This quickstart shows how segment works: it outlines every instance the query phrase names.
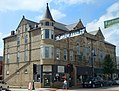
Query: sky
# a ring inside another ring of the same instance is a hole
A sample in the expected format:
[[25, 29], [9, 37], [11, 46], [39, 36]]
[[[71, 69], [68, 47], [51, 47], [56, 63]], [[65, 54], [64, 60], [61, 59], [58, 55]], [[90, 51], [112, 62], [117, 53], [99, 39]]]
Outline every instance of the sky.
[[88, 32], [97, 30], [100, 27], [104, 36], [106, 41], [115, 45], [116, 47], [116, 55], [119, 56], [119, 25], [115, 25], [115, 26], [104, 29], [104, 21], [116, 18], [119, 18], [119, 0], [0, 0], [0, 56], [4, 55], [3, 54], [3, 38], [9, 36], [12, 30], [16, 30], [16, 29], [20, 22], [23, 16], [24, 15], [26, 19], [33, 20], [31, 21], [39, 22], [41, 19], [45, 11], [46, 7], [46, 3], [49, 3], [49, 7], [54, 20], [62, 23], [67, 25], [70, 24], [74, 23], [80, 20], [81, 19]]

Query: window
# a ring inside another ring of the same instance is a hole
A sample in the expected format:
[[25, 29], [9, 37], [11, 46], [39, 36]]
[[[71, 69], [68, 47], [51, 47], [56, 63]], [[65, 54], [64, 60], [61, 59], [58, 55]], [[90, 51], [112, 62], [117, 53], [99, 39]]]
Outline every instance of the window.
[[49, 38], [49, 30], [47, 28], [45, 31], [45, 38]]
[[49, 26], [49, 22], [45, 22], [45, 25], [48, 26]]
[[74, 61], [73, 52], [74, 51], [70, 51], [70, 61]]
[[104, 51], [102, 51], [102, 62], [104, 59]]
[[49, 47], [45, 47], [45, 58], [49, 58]]
[[64, 49], [64, 61], [67, 61], [67, 49]]
[[24, 61], [27, 61], [28, 57], [28, 53], [27, 48], [24, 53]]
[[77, 53], [77, 55], [80, 55], [80, 45], [78, 43], [76, 47]]
[[60, 49], [58, 47], [56, 50], [56, 59], [59, 60], [60, 60]]
[[54, 47], [51, 45], [43, 45], [45, 46], [41, 46], [41, 58], [43, 59], [47, 59], [51, 58], [54, 59]]
[[7, 54], [7, 65], [9, 62], [9, 54]]
[[28, 30], [28, 26], [29, 28], [28, 24], [26, 25], [25, 26], [25, 32], [29, 31]]
[[54, 24], [55, 23], [51, 23], [52, 27]]
[[83, 55], [85, 59], [86, 56], [86, 47], [84, 47], [84, 52]]
[[51, 31], [51, 39], [54, 39], [54, 31]]
[[19, 52], [17, 52], [17, 64], [19, 62], [19, 58], [20, 56]]
[[51, 47], [51, 58], [54, 58], [54, 47]]
[[17, 39], [17, 45], [20, 45], [20, 36], [18, 36]]
[[100, 61], [100, 50], [98, 48], [98, 61]]
[[28, 42], [28, 36], [26, 34], [25, 39], [25, 44], [29, 43]]
[[45, 29], [41, 31], [41, 38], [44, 39], [54, 39], [54, 31], [53, 30]]

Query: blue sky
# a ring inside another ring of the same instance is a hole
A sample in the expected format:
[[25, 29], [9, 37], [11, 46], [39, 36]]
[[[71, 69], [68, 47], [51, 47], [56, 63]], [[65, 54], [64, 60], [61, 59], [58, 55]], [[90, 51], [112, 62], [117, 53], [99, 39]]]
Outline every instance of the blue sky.
[[39, 22], [44, 13], [44, 12], [46, 8], [46, 3], [49, 3], [50, 10], [53, 17], [56, 21], [66, 24], [70, 24], [79, 21], [79, 19], [81, 19], [88, 32], [96, 30], [100, 27], [104, 35], [106, 41], [107, 41], [116, 45], [116, 52], [119, 57], [119, 25], [117, 26], [115, 26], [105, 29], [104, 28], [103, 22], [106, 20], [115, 18], [119, 17], [119, 0], [1, 0], [0, 3], [0, 55], [3, 55], [3, 38], [9, 35], [12, 30], [16, 30], [17, 27], [22, 18], [23, 15], [28, 19], [38, 22]]

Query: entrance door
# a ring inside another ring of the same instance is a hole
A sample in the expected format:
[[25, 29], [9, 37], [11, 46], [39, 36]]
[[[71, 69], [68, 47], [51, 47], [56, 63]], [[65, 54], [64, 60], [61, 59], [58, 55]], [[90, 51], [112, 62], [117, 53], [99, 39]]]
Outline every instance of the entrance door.
[[51, 83], [52, 79], [51, 80], [52, 76], [51, 78], [52, 75], [44, 75], [43, 81], [44, 85], [44, 87], [51, 87]]

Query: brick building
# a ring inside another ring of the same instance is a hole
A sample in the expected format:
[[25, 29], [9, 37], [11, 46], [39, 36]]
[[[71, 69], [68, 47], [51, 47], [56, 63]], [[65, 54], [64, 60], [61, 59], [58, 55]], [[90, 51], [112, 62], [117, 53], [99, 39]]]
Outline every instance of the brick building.
[[35, 84], [35, 87], [57, 87], [61, 86], [62, 78], [67, 78], [70, 85], [75, 85], [79, 84], [82, 80], [89, 76], [101, 75], [102, 73], [102, 66], [103, 60], [106, 54], [110, 54], [111, 56], [113, 61], [115, 62], [116, 56], [116, 51], [115, 53], [116, 46], [110, 43], [106, 42], [103, 34], [102, 33], [100, 27], [98, 30], [88, 33], [81, 20], [75, 23], [68, 25], [63, 24], [58, 22], [53, 19], [49, 9], [48, 4], [47, 5], [46, 10], [44, 15], [40, 22], [38, 23], [27, 19], [23, 16], [16, 30], [17, 31], [11, 31], [11, 35], [4, 38], [4, 59], [5, 63], [4, 68], [4, 78], [6, 82], [10, 85], [15, 86], [26, 86], [27, 88], [28, 82], [29, 82], [34, 80]]

